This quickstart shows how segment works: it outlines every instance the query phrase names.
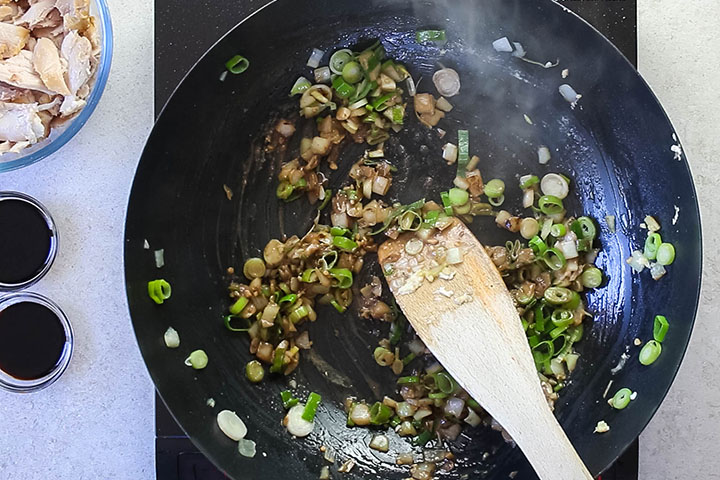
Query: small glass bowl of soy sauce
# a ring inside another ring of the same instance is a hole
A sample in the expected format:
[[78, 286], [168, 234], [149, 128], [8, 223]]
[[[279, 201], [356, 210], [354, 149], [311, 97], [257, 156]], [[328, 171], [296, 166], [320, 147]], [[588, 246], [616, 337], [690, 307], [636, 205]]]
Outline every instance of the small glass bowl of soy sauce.
[[63, 373], [69, 364], [73, 349], [73, 334], [71, 326], [63, 311], [53, 302], [41, 295], [30, 292], [19, 292], [0, 297], [0, 388], [15, 392], [33, 392], [44, 388], [55, 382]]
[[58, 245], [58, 234], [56, 226], [48, 210], [38, 201], [28, 195], [18, 192], [0, 192], [0, 291], [14, 291], [28, 287], [36, 283], [47, 273], [56, 257]]

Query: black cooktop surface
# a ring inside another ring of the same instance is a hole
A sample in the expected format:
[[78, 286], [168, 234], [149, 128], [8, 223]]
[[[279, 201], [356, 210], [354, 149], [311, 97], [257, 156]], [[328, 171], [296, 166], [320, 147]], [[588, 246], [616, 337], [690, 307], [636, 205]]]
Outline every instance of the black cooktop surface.
[[[155, 113], [158, 114], [176, 86], [198, 58], [226, 32], [249, 14], [265, 4], [268, 0], [217, 1], [213, 0], [155, 0]], [[165, 407], [160, 398], [156, 396], [156, 475], [158, 480], [211, 480], [228, 479], [214, 465], [199, 452], [176, 423]], [[576, 12], [612, 41], [633, 64], [637, 63], [636, 0], [556, 0]], [[638, 445], [636, 441], [609, 471], [602, 475], [602, 480], [638, 480]]]

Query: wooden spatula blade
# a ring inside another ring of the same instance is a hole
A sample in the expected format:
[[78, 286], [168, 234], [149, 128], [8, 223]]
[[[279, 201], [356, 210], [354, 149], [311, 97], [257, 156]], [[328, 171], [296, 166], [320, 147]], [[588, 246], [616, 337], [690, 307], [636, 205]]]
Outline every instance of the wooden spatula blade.
[[[504, 427], [522, 449], [542, 480], [579, 480], [592, 478], [552, 414], [542, 391], [532, 355], [515, 306], [500, 274], [483, 247], [461, 221], [454, 219], [450, 225], [425, 241], [420, 251], [414, 235], [404, 234], [381, 245], [378, 256], [385, 272], [390, 272], [387, 279], [399, 305], [423, 342], [446, 369], [484, 409]], [[453, 265], [440, 264], [437, 259], [449, 257]], [[462, 261], [456, 264], [458, 252]]]

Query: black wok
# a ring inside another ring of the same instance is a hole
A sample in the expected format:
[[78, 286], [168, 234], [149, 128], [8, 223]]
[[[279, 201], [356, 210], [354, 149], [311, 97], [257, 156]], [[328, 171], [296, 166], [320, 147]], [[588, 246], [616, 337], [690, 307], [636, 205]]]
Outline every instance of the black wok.
[[[261, 155], [262, 134], [275, 117], [294, 111], [296, 101], [286, 96], [297, 75], [312, 76], [305, 63], [313, 46], [329, 51], [381, 38], [391, 56], [406, 62], [415, 78], [423, 76], [419, 91], [431, 91], [429, 77], [439, 61], [458, 70], [464, 82], [460, 96], [452, 98], [456, 108], [441, 126], [453, 137], [457, 128], [470, 128], [471, 151], [480, 155], [482, 175], [506, 179], [509, 205], [519, 205], [518, 173], [557, 171], [570, 175], [575, 189], [569, 211], [586, 212], [598, 220], [603, 249], [597, 263], [607, 274], [607, 284], [587, 296], [594, 317], [580, 346], [581, 360], [557, 407], [557, 416], [592, 473], [600, 473], [637, 437], [663, 399], [683, 357], [694, 319], [700, 286], [701, 236], [696, 196], [685, 158], [675, 159], [669, 147], [677, 143], [672, 126], [651, 91], [623, 56], [591, 27], [555, 3], [514, 0], [453, 0], [448, 7], [430, 2], [328, 0], [308, 1], [278, 0], [253, 15], [228, 34], [202, 58], [177, 89], [156, 124], [138, 168], [128, 209], [125, 251], [127, 294], [138, 342], [156, 387], [178, 422], [203, 452], [234, 479], [316, 478], [324, 462], [318, 448], [323, 444], [338, 450], [339, 463], [352, 456], [359, 463], [346, 478], [405, 478], [407, 471], [394, 465], [394, 457], [368, 449], [369, 430], [346, 428], [342, 400], [350, 394], [373, 401], [392, 391], [392, 374], [374, 364], [370, 351], [388, 327], [326, 309], [309, 329], [316, 353], [315, 362], [306, 356], [294, 376], [301, 397], [313, 389], [324, 397], [316, 430], [310, 438], [295, 441], [282, 429], [279, 392], [287, 387], [287, 378], [272, 378], [260, 386], [249, 385], [242, 371], [250, 357], [245, 336], [224, 330], [221, 319], [228, 306], [225, 270], [256, 254], [270, 238], [306, 231], [313, 209], [303, 200], [287, 205], [277, 203], [274, 193], [277, 160]], [[387, 148], [399, 170], [389, 196], [403, 202], [435, 196], [450, 185], [454, 174], [439, 160], [442, 141], [412, 120]], [[459, 459], [449, 478], [503, 478], [518, 469], [517, 478], [535, 478], [519, 451], [504, 444], [498, 433], [480, 428], [467, 430], [452, 446]], [[645, 240], [639, 224], [647, 213], [661, 220], [663, 237], [677, 245], [677, 258], [664, 279], [654, 283], [647, 273], [631, 275], [623, 260]], [[234, 409], [246, 422], [260, 452], [253, 460], [239, 456], [233, 443], [216, 427], [215, 414], [222, 408]], [[637, 363], [633, 338], [650, 339], [654, 314], [666, 314], [672, 325], [660, 358], [650, 369]], [[529, 56], [543, 61], [559, 58], [562, 66], [548, 70], [493, 52], [491, 41], [505, 35], [524, 44]], [[451, 40], [446, 51], [413, 43], [415, 29], [428, 26], [446, 27]], [[627, 410], [611, 411], [601, 396], [612, 378], [613, 390], [626, 385], [639, 393]], [[147, 280], [161, 277], [173, 283], [173, 297], [160, 307], [147, 298]], [[474, 221], [472, 228], [483, 243], [494, 244], [509, 239], [487, 219]], [[224, 62], [238, 52], [252, 61], [248, 72], [219, 81]], [[207, 369], [195, 372], [182, 364], [189, 352], [201, 347], [211, 359]], [[341, 184], [362, 147], [346, 149], [341, 168], [331, 179], [331, 189]], [[568, 81], [584, 96], [573, 111], [558, 93], [557, 87]], [[181, 348], [171, 351], [163, 345], [162, 334], [170, 324], [180, 332]], [[549, 166], [538, 166], [535, 151], [541, 143], [549, 146], [554, 154]], [[151, 256], [154, 248], [164, 248], [166, 265], [158, 271]], [[618, 374], [609, 372], [629, 346], [631, 358]], [[606, 435], [591, 433], [601, 418], [613, 427]], [[616, 215], [617, 231], [613, 234], [605, 224], [605, 215]], [[226, 198], [223, 183], [234, 191], [232, 202]], [[392, 453], [408, 448], [393, 440]], [[567, 81], [559, 75], [562, 68], [571, 70]], [[215, 409], [205, 405], [208, 398], [216, 400]], [[142, 248], [146, 238], [152, 250]]]

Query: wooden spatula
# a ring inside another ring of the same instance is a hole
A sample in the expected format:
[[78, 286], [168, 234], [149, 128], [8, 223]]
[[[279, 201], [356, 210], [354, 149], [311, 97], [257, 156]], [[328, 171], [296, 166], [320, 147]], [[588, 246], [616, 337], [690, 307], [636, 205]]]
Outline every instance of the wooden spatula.
[[[551, 411], [544, 396], [529, 345], [511, 297], [497, 269], [481, 244], [461, 221], [453, 219], [449, 226], [435, 234], [421, 245], [414, 235], [406, 233], [381, 245], [378, 253], [379, 259], [398, 304], [419, 336], [441, 364], [455, 379], [512, 437], [522, 450], [541, 480], [581, 480], [593, 478], [586, 468]], [[454, 264], [442, 269], [447, 262]]]

